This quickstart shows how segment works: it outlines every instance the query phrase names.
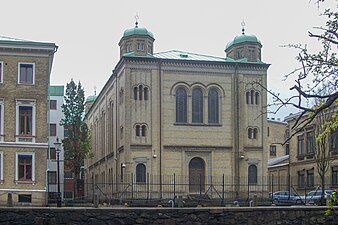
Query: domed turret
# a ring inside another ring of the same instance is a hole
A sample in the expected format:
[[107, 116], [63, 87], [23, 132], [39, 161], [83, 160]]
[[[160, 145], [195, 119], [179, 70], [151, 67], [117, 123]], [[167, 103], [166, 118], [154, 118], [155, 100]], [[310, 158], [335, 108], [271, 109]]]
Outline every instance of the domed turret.
[[261, 60], [261, 51], [262, 45], [258, 38], [254, 35], [249, 35], [245, 34], [244, 26], [242, 22], [243, 29], [242, 27], [242, 34], [237, 36], [231, 41], [227, 44], [225, 48], [226, 56], [228, 57], [236, 60], [245, 58], [250, 62], [260, 62]]
[[153, 51], [154, 35], [149, 31], [146, 28], [142, 28], [138, 27], [138, 22], [136, 22], [134, 28], [132, 28], [125, 30], [121, 39], [119, 43], [120, 49], [120, 58], [123, 56], [151, 56], [153, 55]]
[[97, 97], [95, 92], [95, 95], [88, 96], [86, 99], [85, 104], [85, 114], [88, 112], [95, 101]]

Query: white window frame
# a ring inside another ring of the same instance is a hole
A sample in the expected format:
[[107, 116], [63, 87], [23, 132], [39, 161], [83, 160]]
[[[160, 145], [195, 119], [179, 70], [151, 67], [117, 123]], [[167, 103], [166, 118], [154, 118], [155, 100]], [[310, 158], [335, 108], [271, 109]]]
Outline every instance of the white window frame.
[[[27, 183], [31, 182], [34, 183], [36, 182], [35, 177], [35, 153], [33, 152], [16, 152], [15, 165], [15, 179], [16, 183]], [[28, 155], [32, 156], [32, 181], [20, 181], [18, 178], [18, 159], [20, 155]]]
[[3, 83], [3, 68], [4, 64], [3, 61], [0, 61], [1, 66], [0, 71], [0, 83]]
[[[35, 63], [27, 62], [19, 62], [18, 65], [18, 84], [28, 85], [35, 85]], [[20, 80], [20, 72], [21, 64], [25, 64], [32, 65], [33, 67], [32, 82], [31, 84], [29, 83], [21, 83]]]
[[4, 133], [4, 103], [3, 99], [0, 99], [0, 107], [1, 105], [0, 112], [0, 142], [1, 142], [5, 141], [3, 140], [4, 136], [3, 137]]
[[3, 163], [4, 159], [3, 161], [3, 155], [4, 155], [2, 151], [0, 153], [0, 158], [1, 156], [0, 161], [0, 183], [4, 182], [3, 181], [3, 173], [4, 175], [3, 168]]
[[22, 106], [28, 106], [32, 107], [32, 135], [26, 138], [31, 138], [31, 142], [35, 143], [35, 135], [36, 129], [35, 131], [36, 123], [36, 101], [32, 99], [26, 99], [28, 100], [23, 99], [21, 100], [17, 100], [16, 103], [16, 142], [20, 142], [19, 139], [23, 136], [20, 136], [19, 131], [19, 107]]

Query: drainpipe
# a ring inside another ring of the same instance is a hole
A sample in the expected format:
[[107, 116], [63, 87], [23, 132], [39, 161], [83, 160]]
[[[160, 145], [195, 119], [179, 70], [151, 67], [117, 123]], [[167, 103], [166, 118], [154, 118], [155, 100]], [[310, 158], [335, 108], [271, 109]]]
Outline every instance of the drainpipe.
[[[48, 82], [47, 97], [48, 101], [47, 106], [48, 110], [47, 111], [47, 133], [48, 137], [47, 142], [48, 146], [47, 155], [47, 168], [45, 172], [45, 190], [48, 191], [47, 189], [48, 177], [48, 172], [50, 169], [50, 131], [49, 127], [50, 121], [50, 111], [49, 107], [50, 101], [50, 79], [52, 67], [53, 59], [54, 55], [57, 51], [58, 50], [58, 46], [55, 45], [54, 49], [53, 50], [48, 56]], [[46, 206], [48, 202], [48, 196], [46, 200]]]
[[159, 111], [160, 118], [159, 125], [160, 129], [159, 136], [160, 134], [159, 141], [159, 147], [160, 145], [159, 154], [160, 166], [159, 170], [160, 180], [160, 198], [162, 198], [163, 187], [162, 186], [162, 76], [161, 78], [162, 74], [161, 69], [162, 63], [162, 59], [160, 59], [158, 67], [159, 73], [159, 101], [159, 107], [160, 113]]

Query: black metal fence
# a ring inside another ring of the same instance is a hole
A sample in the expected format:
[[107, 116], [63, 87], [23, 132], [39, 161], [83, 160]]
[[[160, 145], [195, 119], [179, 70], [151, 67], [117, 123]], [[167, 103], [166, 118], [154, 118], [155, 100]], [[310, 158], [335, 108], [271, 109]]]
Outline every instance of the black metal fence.
[[[138, 179], [135, 174], [126, 174], [122, 177], [111, 177], [108, 181], [86, 182], [81, 186], [76, 187], [82, 190], [73, 189], [73, 194], [67, 194], [67, 191], [63, 193], [63, 202], [77, 201], [88, 202], [94, 202], [94, 198], [97, 198], [99, 203], [106, 204], [111, 204], [127, 202], [135, 202], [139, 201], [148, 203], [161, 201], [166, 202], [171, 199], [181, 196], [185, 199], [197, 202], [209, 202], [215, 205], [230, 205], [236, 202], [242, 205], [249, 205], [254, 198], [257, 199], [258, 204], [264, 205], [268, 205], [272, 203], [272, 193], [278, 191], [291, 191], [298, 195], [302, 195], [317, 188], [319, 184], [311, 186], [299, 187], [297, 183], [297, 178], [292, 179], [285, 177], [259, 177], [249, 181], [247, 177], [243, 177], [215, 176], [199, 177], [192, 179], [187, 176], [172, 175], [152, 176], [148, 174], [145, 179]], [[49, 187], [49, 202], [55, 201], [55, 184]]]

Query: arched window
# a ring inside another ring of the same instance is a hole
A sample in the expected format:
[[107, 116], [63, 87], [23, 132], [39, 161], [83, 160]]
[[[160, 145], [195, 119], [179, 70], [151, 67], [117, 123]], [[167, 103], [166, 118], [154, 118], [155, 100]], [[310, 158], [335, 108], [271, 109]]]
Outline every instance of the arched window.
[[192, 93], [192, 122], [195, 123], [203, 123], [203, 94], [201, 89], [199, 88], [195, 88]]
[[248, 183], [251, 184], [257, 184], [257, 166], [255, 165], [250, 165], [248, 168]]
[[251, 101], [251, 102], [249, 103], [254, 104], [254, 95], [255, 97], [254, 92], [252, 89], [250, 93]]
[[146, 166], [144, 164], [140, 163], [138, 165], [137, 163], [136, 170], [136, 182], [139, 183], [145, 183], [146, 181]]
[[252, 128], [248, 128], [248, 138], [251, 139], [252, 137]]
[[258, 128], [257, 130], [257, 128], [253, 128], [253, 139], [257, 139]]
[[139, 100], [142, 100], [142, 98], [143, 86], [141, 85], [139, 85]]
[[133, 91], [134, 95], [134, 100], [137, 100], [138, 90], [137, 86], [136, 88], [135, 86]]
[[258, 105], [259, 103], [259, 92], [255, 92], [255, 104]]
[[142, 133], [141, 131], [143, 137], [147, 136], [146, 135], [146, 125], [142, 125], [142, 131], [141, 129]]
[[149, 89], [146, 87], [144, 87], [144, 100], [148, 100], [149, 98]]
[[219, 123], [219, 99], [217, 90], [213, 89], [210, 89], [208, 95], [208, 123]]
[[140, 125], [136, 125], [136, 136], [140, 136]]
[[176, 91], [176, 122], [181, 122], [186, 123], [187, 121], [187, 93], [185, 89], [183, 88], [178, 88]]
[[250, 92], [246, 92], [246, 104], [250, 104]]

